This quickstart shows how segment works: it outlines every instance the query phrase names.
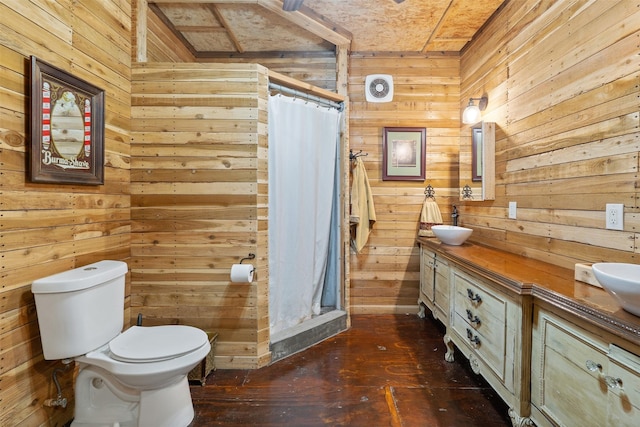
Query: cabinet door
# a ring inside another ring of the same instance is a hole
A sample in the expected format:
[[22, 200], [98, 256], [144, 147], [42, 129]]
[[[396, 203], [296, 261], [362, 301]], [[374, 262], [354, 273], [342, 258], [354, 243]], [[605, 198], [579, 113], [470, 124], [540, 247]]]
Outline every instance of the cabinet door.
[[435, 253], [424, 249], [422, 250], [421, 271], [420, 290], [426, 299], [425, 303], [431, 310], [433, 307], [432, 303], [434, 299], [434, 285], [435, 277], [434, 279], [435, 265]]
[[610, 345], [609, 350], [609, 367], [605, 377], [605, 382], [609, 388], [608, 405], [608, 425], [623, 426], [636, 426], [640, 425], [640, 356], [634, 354], [614, 345]]
[[[534, 311], [532, 358], [532, 374], [531, 401], [539, 411], [556, 425], [569, 426], [577, 425], [587, 427], [613, 426], [618, 427], [637, 427], [640, 423], [640, 356], [610, 343], [615, 338], [603, 332], [596, 334], [586, 330], [558, 316], [536, 307]], [[545, 425], [546, 420], [534, 420], [540, 425]]]
[[445, 319], [448, 319], [449, 315], [450, 295], [450, 271], [449, 264], [444, 260], [436, 258], [435, 267], [434, 300], [434, 304], [437, 310], [438, 310], [443, 314]]
[[607, 387], [604, 381], [604, 375], [608, 366], [605, 345], [597, 340], [585, 338], [575, 327], [556, 318], [548, 316], [545, 312], [540, 311], [534, 323], [533, 332], [532, 367], [532, 403], [548, 418], [558, 425], [565, 426], [598, 427], [607, 426]]

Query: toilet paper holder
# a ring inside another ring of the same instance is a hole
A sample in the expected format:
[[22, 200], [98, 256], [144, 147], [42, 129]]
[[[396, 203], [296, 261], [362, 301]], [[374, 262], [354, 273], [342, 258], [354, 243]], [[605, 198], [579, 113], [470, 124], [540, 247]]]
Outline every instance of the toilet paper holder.
[[251, 260], [255, 258], [255, 254], [251, 253], [246, 257], [242, 258], [239, 264], [235, 264], [231, 266], [231, 282], [246, 282], [251, 283], [253, 279], [254, 272], [256, 271], [255, 267], [251, 264], [241, 264], [246, 260]]
[[249, 253], [248, 256], [241, 259], [240, 264], [242, 264], [242, 262], [246, 260], [250, 260], [255, 259], [255, 254], [251, 253]]

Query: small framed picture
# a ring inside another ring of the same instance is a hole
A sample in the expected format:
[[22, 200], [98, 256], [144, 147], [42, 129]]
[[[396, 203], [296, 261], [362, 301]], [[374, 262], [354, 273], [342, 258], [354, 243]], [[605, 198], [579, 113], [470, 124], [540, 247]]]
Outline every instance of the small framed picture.
[[31, 61], [31, 133], [30, 176], [31, 182], [44, 183], [63, 183], [97, 185], [104, 184], [104, 91], [90, 84], [32, 56]]
[[425, 181], [426, 144], [426, 128], [398, 127], [385, 127], [383, 134], [383, 169], [382, 180]]

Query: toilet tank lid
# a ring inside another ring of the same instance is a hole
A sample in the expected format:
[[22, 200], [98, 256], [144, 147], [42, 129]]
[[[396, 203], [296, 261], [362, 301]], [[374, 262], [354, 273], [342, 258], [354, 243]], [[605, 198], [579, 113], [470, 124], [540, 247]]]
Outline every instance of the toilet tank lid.
[[126, 274], [128, 270], [127, 263], [120, 261], [104, 260], [95, 263], [35, 280], [32, 284], [31, 289], [34, 294], [58, 293], [69, 292], [85, 289], [95, 286]]

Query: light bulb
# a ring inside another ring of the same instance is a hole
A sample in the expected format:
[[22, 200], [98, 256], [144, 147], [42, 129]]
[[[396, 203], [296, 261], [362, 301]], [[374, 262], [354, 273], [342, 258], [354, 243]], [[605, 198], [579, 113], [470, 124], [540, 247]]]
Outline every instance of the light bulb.
[[479, 107], [475, 105], [474, 106], [471, 100], [470, 103], [463, 112], [462, 119], [463, 124], [474, 124], [479, 122], [481, 118], [481, 113]]

